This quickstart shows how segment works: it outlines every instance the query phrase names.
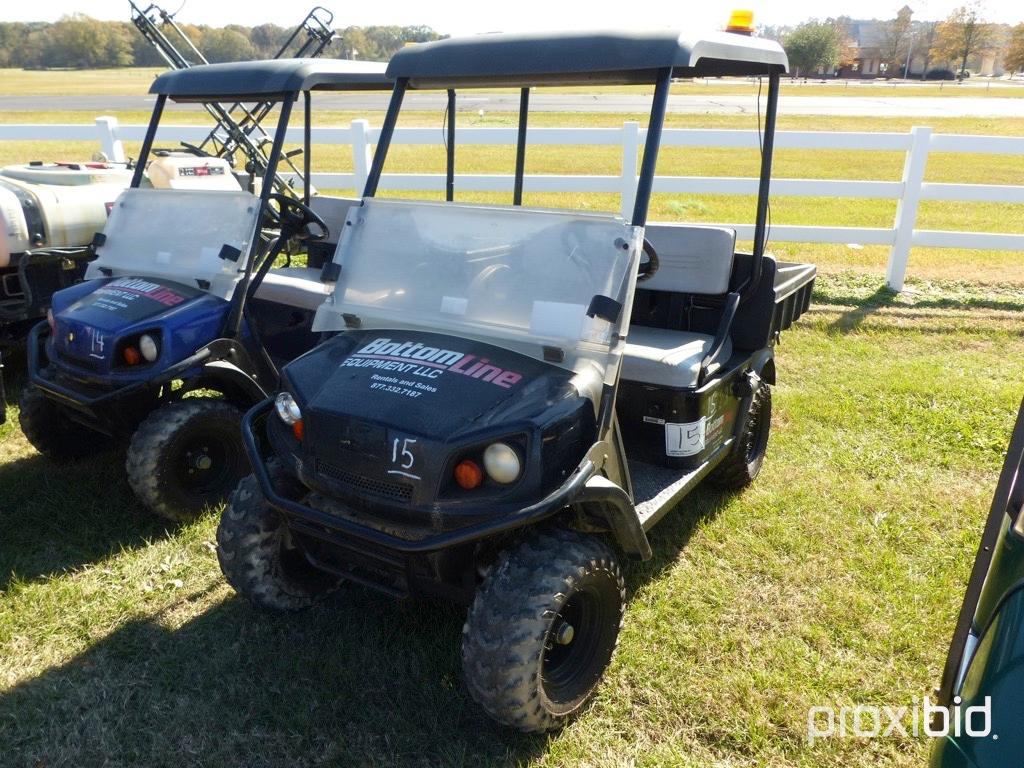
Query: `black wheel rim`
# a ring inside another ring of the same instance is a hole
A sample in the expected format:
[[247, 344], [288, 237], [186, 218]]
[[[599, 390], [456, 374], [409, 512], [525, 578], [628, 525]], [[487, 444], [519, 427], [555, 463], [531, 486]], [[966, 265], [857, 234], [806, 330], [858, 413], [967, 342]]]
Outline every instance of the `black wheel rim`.
[[770, 408], [763, 401], [752, 415], [752, 421], [747, 433], [745, 459], [748, 465], [753, 465], [762, 459], [767, 446], [768, 438], [768, 431], [770, 420]]
[[547, 631], [541, 670], [541, 679], [545, 695], [554, 713], [569, 712], [580, 704], [592, 691], [610, 660], [618, 630], [620, 607], [617, 600], [611, 601], [605, 589], [614, 589], [617, 599], [618, 589], [614, 585], [591, 584], [583, 586], [569, 596]]
[[182, 494], [196, 504], [217, 500], [226, 496], [237, 482], [241, 474], [240, 447], [235, 440], [213, 432], [183, 435], [179, 441], [174, 456], [174, 481]]

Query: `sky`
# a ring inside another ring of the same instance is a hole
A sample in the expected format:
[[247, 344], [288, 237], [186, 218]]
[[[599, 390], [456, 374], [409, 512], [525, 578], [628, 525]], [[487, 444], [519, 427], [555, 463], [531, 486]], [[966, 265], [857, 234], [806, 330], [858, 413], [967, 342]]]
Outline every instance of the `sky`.
[[[444, 34], [460, 35], [484, 32], [614, 28], [722, 28], [733, 8], [752, 8], [756, 23], [775, 26], [800, 23], [811, 15], [821, 18], [846, 15], [861, 19], [894, 17], [897, 10], [905, 4], [911, 6], [916, 20], [941, 20], [965, 0], [817, 0], [813, 3], [771, 0], [705, 0], [691, 5], [683, 0], [637, 0], [610, 2], [599, 0], [518, 0], [514, 2], [419, 0], [388, 0], [381, 2], [315, 0], [336, 13], [334, 27], [425, 24]], [[250, 26], [267, 22], [293, 27], [313, 4], [314, 0], [285, 2], [264, 0], [185, 0], [176, 18], [181, 22], [219, 26], [234, 23]], [[40, 0], [26, 4], [5, 0], [0, 5], [0, 21], [54, 21], [64, 15], [79, 12], [101, 19], [128, 20], [128, 0]], [[989, 0], [982, 5], [986, 20], [1015, 24], [1024, 21], [1024, 4], [1017, 0]], [[182, 4], [182, 0], [160, 0], [167, 11], [175, 12]], [[136, 0], [144, 7], [148, 0]]]

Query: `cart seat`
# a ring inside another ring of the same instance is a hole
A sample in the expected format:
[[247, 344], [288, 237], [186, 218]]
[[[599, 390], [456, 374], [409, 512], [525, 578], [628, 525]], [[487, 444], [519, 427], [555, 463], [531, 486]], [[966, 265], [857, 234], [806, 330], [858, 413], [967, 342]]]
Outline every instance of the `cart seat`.
[[[695, 296], [720, 296], [728, 291], [734, 262], [736, 232], [728, 228], [679, 224], [650, 224], [645, 229], [645, 236], [658, 253], [659, 267], [653, 276], [637, 284], [638, 294], [665, 293]], [[622, 370], [622, 379], [656, 386], [676, 389], [697, 387], [701, 363], [713, 345], [713, 335], [633, 324], [629, 328]], [[732, 352], [731, 341], [727, 340], [720, 359], [728, 359]]]
[[657, 252], [659, 259], [659, 268], [650, 278], [638, 283], [638, 289], [667, 292], [703, 295], [722, 295], [728, 291], [734, 262], [736, 234], [734, 229], [721, 227], [667, 223], [646, 225], [645, 236]]
[[353, 206], [359, 207], [362, 199], [333, 196], [324, 194], [316, 194], [310, 197], [310, 208], [323, 219], [329, 230], [328, 242], [337, 244], [344, 229], [349, 211]]
[[[624, 380], [673, 389], [697, 387], [701, 363], [713, 345], [713, 336], [685, 331], [680, 331], [632, 325], [630, 329], [625, 350], [621, 375]], [[731, 342], [726, 340], [723, 359], [728, 359], [732, 351]]]
[[255, 298], [304, 309], [316, 310], [334, 289], [334, 284], [320, 281], [321, 270], [313, 268], [292, 267], [269, 270], [255, 293]]

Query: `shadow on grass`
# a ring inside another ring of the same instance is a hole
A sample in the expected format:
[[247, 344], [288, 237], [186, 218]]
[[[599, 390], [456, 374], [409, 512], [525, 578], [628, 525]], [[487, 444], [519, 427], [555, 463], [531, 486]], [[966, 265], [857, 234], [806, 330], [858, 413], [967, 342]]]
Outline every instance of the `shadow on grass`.
[[[299, 614], [273, 615], [259, 612], [234, 595], [179, 627], [171, 618], [190, 602], [204, 599], [204, 593], [193, 594], [156, 616], [129, 621], [67, 663], [17, 685], [0, 697], [0, 740], [21, 764], [55, 766], [105, 763], [111, 765], [164, 764], [173, 757], [175, 765], [261, 766], [266, 765], [510, 765], [524, 763], [548, 750], [549, 736], [519, 734], [494, 724], [472, 703], [463, 686], [458, 653], [464, 612], [458, 606], [420, 602], [395, 602], [359, 587], [348, 587], [333, 603]], [[653, 533], [654, 559], [626, 567], [630, 594], [671, 566], [700, 524], [723, 509], [727, 498], [699, 493], [663, 520]]]
[[[148, 514], [135, 499], [124, 476], [124, 455], [122, 450], [104, 450], [85, 460], [56, 462], [35, 453], [13, 460], [4, 458], [0, 465], [0, 586], [0, 593], [14, 580], [29, 581], [61, 573], [69, 569], [99, 561], [121, 550], [144, 546], [151, 541], [168, 535], [168, 523]], [[8, 402], [16, 402], [25, 378], [23, 362], [14, 357], [10, 364], [4, 355]], [[17, 432], [20, 428], [16, 420], [4, 428]]]
[[1019, 301], [977, 297], [943, 297], [915, 299], [912, 304], [900, 299], [901, 295], [882, 285], [868, 296], [850, 296], [816, 293], [812, 301], [812, 306], [823, 307], [849, 307], [830, 325], [828, 330], [834, 333], [849, 333], [857, 330], [867, 318], [880, 309], [889, 308], [901, 308], [910, 311], [926, 309], [955, 309], [960, 310], [981, 309], [1014, 312], [1024, 311], [1024, 302]]
[[453, 607], [417, 603], [399, 604], [354, 587], [336, 605], [298, 614], [278, 616], [263, 614], [233, 596], [180, 627], [170, 628], [158, 617], [129, 621], [66, 665], [54, 668], [0, 695], [0, 740], [22, 765], [192, 765], [245, 766], [514, 764], [546, 749], [547, 737], [519, 735], [496, 726], [476, 709], [463, 690], [457, 652], [463, 613]]
[[87, 460], [57, 463], [37, 454], [0, 463], [0, 526], [4, 530], [0, 542], [0, 591], [5, 590], [12, 580], [32, 580], [56, 574], [82, 565], [99, 561], [121, 550], [144, 546], [151, 541], [167, 535], [168, 523], [145, 513], [134, 498], [124, 478], [123, 453], [116, 451], [107, 451]]

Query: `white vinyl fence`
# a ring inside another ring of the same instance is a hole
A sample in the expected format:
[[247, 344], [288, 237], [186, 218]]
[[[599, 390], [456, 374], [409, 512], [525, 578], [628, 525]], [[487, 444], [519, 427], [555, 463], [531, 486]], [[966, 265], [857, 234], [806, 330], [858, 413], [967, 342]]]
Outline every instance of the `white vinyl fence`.
[[[920, 200], [1024, 203], [1024, 186], [924, 182], [929, 152], [1024, 155], [1024, 138], [937, 134], [927, 127], [916, 127], [905, 133], [777, 132], [775, 146], [779, 149], [805, 149], [899, 151], [906, 156], [901, 180], [817, 180], [773, 178], [771, 195], [898, 200], [893, 227], [877, 228], [771, 225], [771, 241], [849, 244], [890, 245], [886, 284], [895, 291], [903, 288], [910, 249], [914, 246], [948, 248], [1024, 251], [1024, 234], [964, 232], [916, 229], [917, 214]], [[526, 175], [524, 185], [525, 192], [599, 192], [620, 194], [622, 214], [628, 217], [632, 210], [638, 170], [638, 155], [647, 131], [634, 121], [617, 128], [529, 128], [528, 145], [597, 145], [621, 147], [621, 172], [616, 175]], [[114, 117], [98, 117], [93, 125], [0, 125], [0, 140], [97, 140], [108, 160], [124, 161], [123, 141], [141, 141], [146, 126], [120, 125]], [[351, 145], [354, 171], [350, 173], [313, 173], [313, 183], [322, 188], [362, 190], [370, 166], [372, 146], [380, 134], [366, 120], [355, 120], [348, 127], [313, 128], [313, 143]], [[732, 177], [657, 176], [654, 186], [655, 193], [757, 195], [757, 178]], [[758, 148], [758, 135], [751, 130], [665, 129], [661, 146]], [[382, 177], [381, 189], [406, 190], [444, 190], [444, 174], [389, 173]], [[456, 145], [513, 145], [516, 139], [515, 128], [456, 128]], [[512, 174], [456, 174], [456, 190], [512, 192]], [[443, 132], [434, 128], [396, 128], [392, 144], [441, 145]], [[161, 126], [157, 142], [200, 141], [208, 135], [205, 127]], [[739, 239], [753, 239], [753, 224], [722, 223], [736, 229]], [[302, 128], [292, 128], [286, 139], [292, 143], [302, 143]]]

